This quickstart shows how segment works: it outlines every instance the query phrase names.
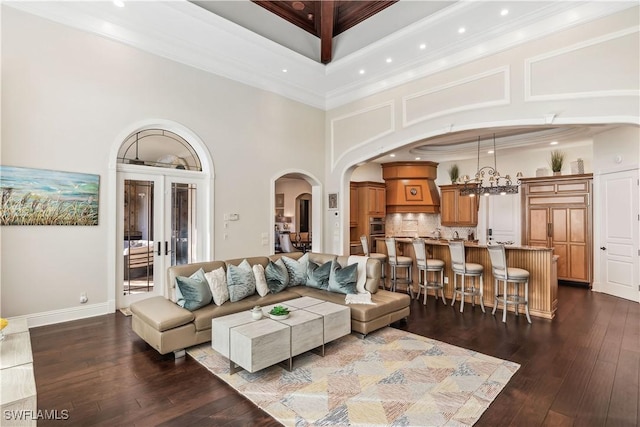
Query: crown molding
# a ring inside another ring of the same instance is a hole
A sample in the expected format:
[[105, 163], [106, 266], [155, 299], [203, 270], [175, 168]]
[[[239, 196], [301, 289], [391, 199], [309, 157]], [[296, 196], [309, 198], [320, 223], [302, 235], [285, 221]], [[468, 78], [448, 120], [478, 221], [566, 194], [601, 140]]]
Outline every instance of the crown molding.
[[453, 26], [465, 16], [479, 22], [478, 9], [484, 2], [458, 2], [414, 24], [336, 62], [325, 66], [187, 1], [182, 0], [170, 2], [127, 2], [125, 8], [117, 8], [110, 2], [33, 2], [7, 1], [3, 5], [68, 26], [114, 40], [156, 55], [217, 75], [283, 96], [319, 109], [328, 110], [412, 81], [513, 47], [638, 5], [633, 1], [609, 2], [548, 2], [531, 12], [500, 26], [493, 26], [461, 41], [452, 41], [416, 59], [388, 66], [374, 66], [364, 79], [353, 71], [363, 63], [377, 64], [385, 52], [397, 50], [402, 44], [413, 43], [417, 34], [430, 34], [438, 29], [434, 23]]

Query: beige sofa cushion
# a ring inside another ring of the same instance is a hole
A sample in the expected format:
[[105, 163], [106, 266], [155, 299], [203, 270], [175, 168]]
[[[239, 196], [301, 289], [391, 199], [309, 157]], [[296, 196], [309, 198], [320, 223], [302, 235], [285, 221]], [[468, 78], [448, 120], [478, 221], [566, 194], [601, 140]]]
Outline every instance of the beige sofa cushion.
[[392, 312], [400, 310], [410, 305], [410, 298], [408, 294], [399, 293], [382, 290], [372, 295], [372, 301], [376, 305], [364, 304], [345, 304], [345, 295], [324, 290], [306, 287], [295, 287], [291, 291], [297, 293], [301, 296], [307, 296], [338, 304], [345, 305], [351, 309], [351, 318], [363, 322], [368, 322]]
[[132, 313], [159, 331], [165, 331], [188, 323], [194, 320], [195, 316], [193, 312], [185, 309], [161, 296], [156, 296], [144, 300], [138, 301], [130, 306]]

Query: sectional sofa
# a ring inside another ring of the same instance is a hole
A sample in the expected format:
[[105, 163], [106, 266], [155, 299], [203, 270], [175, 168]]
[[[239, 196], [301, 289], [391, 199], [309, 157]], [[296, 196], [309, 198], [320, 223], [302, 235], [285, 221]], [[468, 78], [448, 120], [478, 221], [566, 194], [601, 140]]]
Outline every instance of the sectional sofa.
[[[132, 327], [134, 332], [160, 353], [165, 354], [172, 352], [178, 357], [183, 356], [185, 348], [212, 340], [211, 323], [213, 318], [245, 310], [249, 310], [256, 305], [264, 306], [303, 296], [307, 296], [347, 306], [351, 309], [351, 331], [364, 335], [407, 317], [410, 313], [410, 299], [408, 295], [379, 289], [381, 274], [381, 262], [372, 258], [365, 260], [366, 280], [363, 285], [371, 294], [371, 304], [345, 304], [345, 294], [303, 285], [288, 288], [276, 293], [271, 292], [262, 297], [257, 293], [235, 302], [227, 301], [219, 306], [213, 302], [201, 308], [191, 311], [177, 305], [176, 278], [190, 276], [202, 268], [207, 273], [222, 267], [227, 271], [230, 265], [239, 266], [245, 259], [241, 258], [222, 261], [213, 261], [174, 266], [168, 269], [165, 293], [168, 297], [158, 296], [133, 303], [130, 307], [132, 314]], [[308, 259], [319, 265], [335, 260], [342, 268], [347, 266], [350, 257], [308, 252]], [[304, 255], [300, 253], [275, 254], [269, 257], [256, 257], [246, 258], [251, 266], [259, 264], [266, 268], [270, 261], [276, 262], [282, 255], [297, 260]]]

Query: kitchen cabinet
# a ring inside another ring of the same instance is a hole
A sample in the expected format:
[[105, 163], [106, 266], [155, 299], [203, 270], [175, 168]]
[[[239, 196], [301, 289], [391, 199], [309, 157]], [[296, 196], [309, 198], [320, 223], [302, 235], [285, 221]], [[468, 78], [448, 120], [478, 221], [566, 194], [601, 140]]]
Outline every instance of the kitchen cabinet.
[[460, 194], [460, 185], [447, 185], [439, 187], [441, 192], [440, 199], [441, 221], [442, 226], [464, 226], [473, 227], [477, 226], [478, 220], [478, 197], [472, 197]]
[[366, 197], [368, 204], [368, 215], [372, 216], [383, 217], [386, 215], [386, 189], [384, 184], [372, 183], [366, 187]]
[[522, 241], [524, 245], [548, 247], [553, 248], [554, 254], [559, 256], [557, 272], [559, 280], [563, 280], [590, 284], [592, 279], [592, 208], [591, 204], [592, 186], [592, 174], [551, 177], [527, 178], [522, 180], [523, 222]]
[[350, 226], [352, 227], [357, 226], [358, 222], [359, 204], [358, 187], [352, 184], [350, 186]]
[[[371, 218], [381, 218], [383, 225], [386, 213], [386, 188], [384, 183], [368, 181], [361, 182], [350, 182], [350, 240], [352, 243], [359, 244], [361, 235], [370, 236], [377, 233], [371, 230], [372, 224]], [[381, 233], [384, 234], [384, 228]]]
[[362, 219], [368, 220], [368, 216], [384, 217], [386, 214], [386, 191], [384, 183], [367, 181], [361, 182], [351, 182], [350, 187], [350, 192], [352, 203], [350, 211], [350, 222], [355, 222], [360, 223]]

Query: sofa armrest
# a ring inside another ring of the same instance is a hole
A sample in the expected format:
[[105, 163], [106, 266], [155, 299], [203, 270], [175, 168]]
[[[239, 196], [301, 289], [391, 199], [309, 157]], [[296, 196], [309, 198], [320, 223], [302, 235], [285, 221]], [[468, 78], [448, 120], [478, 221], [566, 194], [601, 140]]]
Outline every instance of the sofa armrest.
[[160, 332], [178, 327], [193, 321], [195, 317], [191, 311], [185, 309], [161, 296], [154, 297], [132, 303], [130, 307], [133, 316], [136, 316], [147, 324]]

